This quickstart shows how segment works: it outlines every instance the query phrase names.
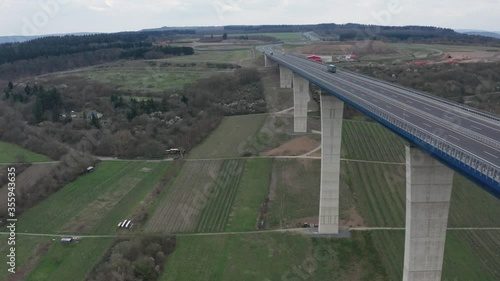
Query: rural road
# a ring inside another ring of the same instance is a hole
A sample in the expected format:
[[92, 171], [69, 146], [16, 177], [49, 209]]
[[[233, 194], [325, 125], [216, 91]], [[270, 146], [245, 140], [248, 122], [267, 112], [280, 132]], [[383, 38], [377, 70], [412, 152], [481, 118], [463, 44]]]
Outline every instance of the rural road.
[[[188, 236], [206, 236], [229, 235], [249, 235], [253, 234], [276, 233], [294, 232], [295, 233], [303, 233], [305, 234], [309, 232], [309, 228], [291, 228], [289, 229], [278, 229], [254, 231], [244, 231], [240, 232], [236, 231], [230, 232], [222, 232], [200, 233], [166, 233], [163, 235]], [[16, 235], [25, 236], [50, 237], [56, 238], [65, 237], [99, 238], [123, 238], [132, 237], [136, 236], [135, 233], [128, 235], [92, 235], [70, 234], [57, 234], [35, 233], [16, 233]], [[403, 227], [353, 227], [348, 230], [351, 231], [366, 231], [389, 230], [394, 230], [403, 231], [406, 229]], [[493, 230], [500, 230], [500, 227], [451, 227], [446, 230], [480, 230], [484, 231]], [[9, 232], [0, 232], [0, 235], [9, 235]]]

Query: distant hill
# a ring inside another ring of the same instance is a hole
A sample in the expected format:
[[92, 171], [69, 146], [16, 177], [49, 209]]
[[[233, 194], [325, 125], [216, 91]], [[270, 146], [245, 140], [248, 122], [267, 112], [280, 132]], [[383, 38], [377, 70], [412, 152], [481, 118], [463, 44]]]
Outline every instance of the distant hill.
[[482, 36], [500, 39], [500, 31], [490, 31], [471, 29], [456, 29], [455, 31], [462, 34], [473, 35]]
[[429, 26], [382, 26], [351, 23], [344, 24], [324, 23], [325, 24], [301, 25], [238, 25], [224, 26], [224, 32], [229, 34], [234, 33], [242, 33], [249, 34], [253, 33], [286, 32], [307, 32], [312, 31], [318, 34], [323, 41], [331, 40], [331, 38], [337, 38], [341, 41], [370, 39], [375, 40], [382, 40], [388, 42], [406, 42], [423, 43], [446, 44], [473, 44], [493, 46], [500, 46], [500, 42], [499, 38], [495, 38], [476, 35], [471, 35], [460, 33], [448, 28], [444, 28]]
[[12, 36], [0, 36], [0, 44], [7, 43], [12, 43], [29, 41], [30, 40], [39, 38], [44, 37], [43, 35], [37, 36], [27, 36], [16, 35]]
[[500, 33], [490, 32], [465, 32], [465, 34], [472, 35], [477, 35], [482, 36], [495, 38], [500, 39]]
[[0, 44], [9, 43], [20, 43], [35, 39], [54, 36], [58, 36], [73, 35], [78, 36], [94, 34], [100, 34], [95, 32], [94, 33], [90, 32], [81, 32], [79, 33], [58, 34], [37, 35], [33, 36], [14, 35], [10, 36], [0, 36]]

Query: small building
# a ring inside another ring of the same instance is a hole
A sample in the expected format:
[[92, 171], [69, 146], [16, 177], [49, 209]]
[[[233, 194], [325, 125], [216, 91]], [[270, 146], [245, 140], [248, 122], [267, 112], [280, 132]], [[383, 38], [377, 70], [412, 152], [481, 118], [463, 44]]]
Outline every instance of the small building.
[[312, 55], [311, 56], [307, 56], [307, 59], [310, 60], [318, 62], [322, 62], [322, 58], [320, 56]]
[[73, 239], [72, 237], [62, 237], [61, 240], [61, 242], [66, 243], [70, 243], [74, 240]]

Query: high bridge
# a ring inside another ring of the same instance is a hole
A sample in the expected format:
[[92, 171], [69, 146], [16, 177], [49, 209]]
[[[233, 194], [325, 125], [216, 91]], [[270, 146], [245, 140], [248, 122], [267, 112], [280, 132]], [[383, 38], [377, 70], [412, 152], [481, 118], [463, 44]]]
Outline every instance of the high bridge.
[[294, 132], [307, 132], [307, 104], [310, 99], [309, 90], [309, 83], [313, 83], [324, 92], [320, 96], [321, 120], [321, 183], [318, 233], [323, 234], [336, 234], [339, 230], [339, 204], [340, 156], [342, 125], [344, 102], [357, 109], [403, 138], [409, 143], [406, 147], [406, 221], [404, 266], [403, 281], [437, 281], [441, 279], [448, 215], [454, 172], [462, 174], [493, 195], [500, 199], [500, 117], [496, 116], [450, 101], [394, 84], [340, 69], [335, 73], [328, 72], [325, 65], [293, 55], [274, 50], [272, 45], [258, 48], [264, 55], [266, 66], [278, 65], [280, 73], [280, 87], [285, 88], [293, 88], [294, 104]]

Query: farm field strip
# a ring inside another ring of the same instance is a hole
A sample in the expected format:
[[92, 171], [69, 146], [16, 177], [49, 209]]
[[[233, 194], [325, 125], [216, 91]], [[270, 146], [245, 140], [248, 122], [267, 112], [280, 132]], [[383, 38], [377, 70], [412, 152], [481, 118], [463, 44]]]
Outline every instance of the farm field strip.
[[[362, 234], [355, 234], [352, 239], [317, 239], [302, 235], [274, 233], [254, 235], [180, 237], [175, 252], [168, 260], [161, 281], [178, 280], [239, 280], [243, 281], [266, 280], [367, 280], [378, 281], [387, 280], [380, 271], [381, 265], [378, 261], [372, 262], [373, 251], [370, 247], [370, 242], [365, 239], [366, 235]], [[350, 279], [353, 268], [360, 268], [356, 273], [365, 278], [359, 279]], [[314, 267], [306, 267], [312, 260], [314, 261]], [[302, 269], [301, 273], [293, 270], [293, 269]]]
[[272, 228], [288, 228], [297, 226], [300, 222], [299, 219], [314, 217], [318, 215], [320, 187], [319, 189], [320, 173], [320, 161], [309, 159], [275, 159], [273, 163], [269, 209], [267, 215], [268, 225]]
[[[482, 281], [497, 280], [499, 275], [498, 264], [498, 254], [500, 245], [498, 240], [494, 240], [500, 233], [498, 230], [494, 231], [454, 230], [447, 232], [447, 239], [445, 249], [442, 280], [447, 280], [466, 281], [473, 280]], [[405, 234], [404, 230], [396, 231], [389, 231], [384, 230], [370, 232], [382, 263], [388, 275], [388, 280], [401, 280], [403, 275], [404, 248], [405, 240]]]
[[[367, 226], [382, 227], [405, 227], [406, 187], [404, 172], [401, 170], [403, 166], [346, 161], [341, 164], [344, 180], [349, 186], [350, 193], [341, 193], [341, 198], [345, 196], [353, 197], [356, 207]], [[500, 210], [500, 201], [490, 195], [460, 175], [455, 174], [453, 183], [448, 224], [449, 228], [460, 227], [500, 227], [500, 218], [498, 214]]]
[[205, 158], [215, 158], [236, 157], [240, 157], [245, 150], [245, 145], [249, 144], [249, 140], [255, 135], [257, 134], [268, 115], [266, 114], [255, 114], [251, 115], [244, 115], [225, 117], [217, 128], [200, 144], [191, 151], [188, 156], [190, 159]]
[[132, 161], [102, 161], [96, 168], [95, 172], [84, 175], [25, 212], [20, 218], [23, 223], [19, 225], [19, 232], [36, 233], [99, 233], [110, 234], [114, 232], [117, 223], [135, 210], [146, 195], [152, 189], [172, 163], [164, 162]]
[[391, 162], [404, 162], [404, 142], [396, 136], [380, 125], [375, 123], [344, 120], [343, 124], [342, 145], [342, 158], [365, 160]]
[[231, 211], [236, 192], [243, 172], [245, 161], [243, 160], [230, 160], [224, 162], [218, 176], [218, 181], [215, 182], [212, 188], [214, 191], [214, 196], [210, 198], [202, 212], [196, 228], [196, 232], [210, 232], [223, 231], [228, 220], [229, 212]]
[[106, 252], [106, 251], [112, 244], [114, 239], [82, 239], [82, 242], [71, 244], [63, 244], [58, 241], [55, 242], [45, 255], [41, 258], [39, 262], [33, 269], [25, 280], [28, 281], [42, 281], [46, 280], [57, 281], [65, 281], [69, 280], [76, 281], [85, 281], [87, 275], [94, 266]]
[[[109, 190], [113, 183], [117, 181], [139, 165], [139, 162], [124, 162], [115, 161], [111, 162], [102, 162], [96, 167], [96, 171], [91, 174], [82, 176], [78, 180], [67, 185], [57, 192], [24, 213], [20, 218], [24, 222], [19, 227], [19, 232], [29, 232], [52, 233], [60, 229], [63, 225], [69, 221], [81, 210], [98, 198], [103, 191]], [[40, 224], [41, 220], [45, 223]]]
[[[37, 264], [39, 259], [43, 254], [44, 252], [48, 250], [53, 242], [45, 237], [36, 237], [22, 236], [18, 235], [16, 238], [16, 270], [18, 277], [24, 276]], [[7, 255], [9, 254], [8, 250], [10, 247], [6, 242], [5, 238], [5, 242], [0, 243], [0, 261], [3, 265], [7, 265]], [[9, 275], [12, 275], [7, 270], [8, 266], [2, 266], [0, 269], [0, 281], [10, 281]]]
[[210, 197], [209, 189], [214, 182], [224, 161], [213, 160], [211, 161], [190, 161], [185, 163], [184, 167], [173, 183], [170, 189], [165, 191], [160, 197], [156, 209], [147, 223], [146, 230], [152, 232], [166, 232], [191, 231], [195, 226], [201, 210], [206, 202], [209, 195]]
[[25, 149], [17, 145], [1, 141], [0, 142], [0, 163], [16, 163], [20, 160], [31, 162], [44, 162], [51, 161], [51, 159], [44, 155], [39, 154]]
[[355, 162], [347, 162], [341, 166], [345, 169], [350, 181], [351, 188], [357, 199], [357, 208], [360, 212], [361, 216], [365, 218], [365, 224], [373, 226], [404, 226], [405, 215], [405, 202], [404, 200], [405, 186], [403, 181], [398, 181], [388, 182], [387, 175], [394, 173], [397, 167], [390, 165], [375, 164]]
[[500, 279], [500, 238], [498, 238], [500, 235], [500, 231], [485, 231], [481, 232], [472, 230], [470, 231], [459, 231], [460, 237], [471, 249], [480, 262], [486, 267], [495, 278]]
[[246, 159], [245, 168], [242, 175], [235, 199], [228, 222], [224, 230], [227, 231], [244, 231], [255, 230], [258, 214], [262, 203], [269, 193], [273, 161], [272, 159]]
[[371, 235], [378, 253], [378, 255], [382, 262], [385, 268], [388, 275], [388, 280], [397, 280], [402, 279], [404, 262], [403, 263], [404, 251], [404, 243], [405, 235], [404, 231], [371, 231]]
[[[102, 214], [104, 215], [94, 227], [91, 232], [103, 234], [113, 233], [116, 229], [116, 224], [124, 219], [130, 219], [130, 215], [135, 211], [146, 197], [160, 180], [167, 171], [171, 164], [167, 162], [161, 162], [148, 166], [151, 170], [147, 172], [143, 172], [142, 179], [124, 196], [119, 200], [109, 212]], [[146, 163], [150, 164], [154, 163]]]
[[497, 215], [500, 213], [500, 201], [472, 183], [465, 178], [455, 173], [454, 177], [448, 224], [451, 227], [500, 227], [500, 216]]

